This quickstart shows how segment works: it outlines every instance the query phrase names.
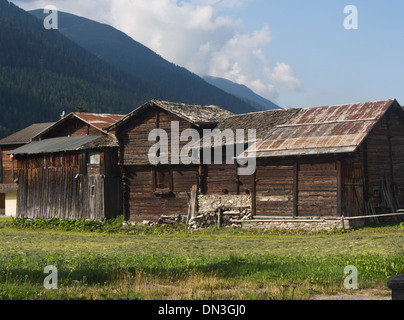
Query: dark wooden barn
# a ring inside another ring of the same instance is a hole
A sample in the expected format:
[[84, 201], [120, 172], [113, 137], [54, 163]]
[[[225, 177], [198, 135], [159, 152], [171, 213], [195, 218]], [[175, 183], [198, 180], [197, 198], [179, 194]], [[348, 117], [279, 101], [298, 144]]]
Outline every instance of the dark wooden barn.
[[[17, 215], [32, 218], [104, 219], [124, 213], [125, 219], [132, 222], [157, 222], [163, 217], [186, 216], [190, 222], [214, 216], [213, 221], [221, 223], [226, 215], [227, 222], [245, 225], [273, 222], [275, 227], [293, 223], [300, 227], [307, 223], [327, 228], [359, 218], [395, 215], [404, 207], [404, 111], [395, 99], [303, 109], [284, 109], [237, 115], [216, 106], [205, 106], [154, 100], [146, 103], [127, 115], [70, 114], [35, 136], [32, 142], [11, 152], [17, 161], [18, 195]], [[193, 150], [199, 149], [199, 162], [184, 163], [178, 156], [192, 143]], [[243, 130], [244, 138], [241, 150], [237, 148], [238, 141], [227, 139], [223, 133], [227, 131], [234, 134], [237, 130]], [[245, 167], [241, 160], [256, 164], [252, 174], [241, 174], [239, 169]], [[219, 163], [214, 162], [218, 148], [222, 151]], [[247, 135], [249, 129], [255, 130], [254, 139]], [[161, 161], [155, 164], [150, 156], [154, 154]], [[232, 157], [224, 157], [229, 149]]]
[[[199, 135], [203, 137], [203, 129], [214, 129], [219, 122], [233, 113], [215, 106], [204, 106], [153, 100], [139, 107], [107, 130], [115, 130], [120, 147], [120, 156], [119, 164], [122, 170], [124, 207], [125, 216], [127, 220], [138, 222], [146, 221], [157, 222], [161, 216], [170, 216], [179, 214], [186, 215], [188, 210], [190, 193], [193, 186], [198, 186], [200, 166], [196, 164], [183, 164], [173, 160], [172, 155], [174, 149], [180, 150], [190, 141], [175, 141], [171, 139], [173, 135], [179, 135], [187, 129], [194, 129]], [[167, 153], [168, 164], [152, 165], [149, 158], [149, 151], [156, 143], [156, 139], [149, 140], [150, 133], [156, 129], [163, 129], [167, 134], [168, 140]]]
[[395, 99], [381, 101], [314, 108], [302, 109], [285, 123], [276, 127], [267, 138], [252, 147], [257, 159], [257, 164], [254, 206], [254, 215], [259, 216], [289, 216], [296, 217], [319, 216], [352, 217], [377, 213], [394, 212], [404, 206], [404, 172], [401, 168], [404, 164], [404, 111]]
[[[256, 170], [252, 176], [241, 176], [237, 174], [238, 163], [217, 165], [204, 165], [200, 172], [199, 205], [200, 215], [204, 211], [220, 210], [224, 212], [230, 207], [244, 209], [249, 201], [248, 222], [233, 220], [244, 225], [265, 224], [270, 227], [310, 226], [318, 222], [325, 228], [343, 223], [355, 225], [352, 221], [366, 221], [365, 217], [376, 217], [370, 221], [377, 221], [379, 216], [386, 217], [403, 215], [399, 211], [404, 208], [404, 130], [404, 111], [395, 99], [380, 101], [302, 109], [286, 109], [232, 116], [219, 123], [219, 130], [256, 129], [256, 142], [241, 155], [235, 154], [237, 160], [256, 159]], [[250, 195], [249, 199], [240, 197], [246, 194]], [[212, 206], [212, 201], [221, 205]], [[229, 146], [223, 140], [223, 147]]]
[[71, 113], [35, 136], [32, 142], [10, 152], [17, 161], [16, 168], [18, 182], [17, 205], [17, 217], [36, 218], [54, 218], [87, 219], [99, 220], [120, 215], [122, 211], [121, 184], [119, 169], [117, 165], [118, 159], [118, 144], [113, 133], [108, 133], [102, 129], [111, 125], [124, 117], [120, 115], [77, 113]]

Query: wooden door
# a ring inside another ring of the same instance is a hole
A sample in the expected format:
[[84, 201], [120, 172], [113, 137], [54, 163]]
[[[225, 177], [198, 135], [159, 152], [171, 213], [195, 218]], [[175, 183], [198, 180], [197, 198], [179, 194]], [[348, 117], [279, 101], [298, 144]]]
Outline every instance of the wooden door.
[[278, 166], [258, 166], [256, 173], [256, 181], [255, 192], [256, 196], [255, 200], [256, 216], [294, 216], [294, 183], [295, 167], [290, 165]]

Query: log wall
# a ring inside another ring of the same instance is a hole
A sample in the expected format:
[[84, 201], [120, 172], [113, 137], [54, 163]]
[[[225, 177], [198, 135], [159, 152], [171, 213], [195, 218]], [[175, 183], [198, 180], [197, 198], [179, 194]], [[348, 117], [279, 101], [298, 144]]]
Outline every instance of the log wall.
[[189, 205], [189, 199], [192, 186], [197, 185], [198, 181], [198, 166], [172, 166], [172, 172], [173, 190], [166, 192], [159, 192], [155, 187], [154, 179], [155, 179], [154, 169], [150, 166], [123, 166], [124, 174], [124, 184], [125, 196], [124, 203], [127, 220], [141, 222], [145, 220], [153, 222], [157, 222], [160, 216], [180, 215], [186, 216]]
[[52, 130], [42, 135], [41, 138], [42, 140], [47, 139], [59, 137], [70, 136], [98, 135], [102, 135], [102, 132], [94, 127], [76, 118], [72, 118], [67, 120], [58, 126], [51, 129]]
[[276, 164], [264, 163], [261, 162], [257, 167], [255, 182], [255, 215], [260, 216], [293, 216], [294, 212], [294, 164], [290, 162], [280, 163]]
[[13, 165], [11, 158], [10, 160], [10, 155], [7, 155], [7, 153], [19, 147], [20, 146], [17, 145], [13, 146], [5, 146], [1, 147], [1, 151], [2, 175], [2, 179], [1, 183], [7, 184], [12, 183], [13, 183], [14, 180], [12, 167]]
[[300, 160], [298, 168], [298, 188], [297, 192], [298, 196], [297, 201], [297, 215], [300, 217], [315, 216], [338, 216], [338, 186], [337, 163], [336, 161], [322, 160], [312, 159]]

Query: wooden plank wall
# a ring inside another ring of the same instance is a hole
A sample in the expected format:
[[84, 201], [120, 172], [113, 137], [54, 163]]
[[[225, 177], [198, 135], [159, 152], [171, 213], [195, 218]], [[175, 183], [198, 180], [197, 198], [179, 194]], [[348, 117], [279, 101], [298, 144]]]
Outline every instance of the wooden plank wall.
[[239, 182], [237, 175], [237, 165], [217, 165], [213, 164], [211, 165], [206, 165], [204, 172], [204, 183], [207, 185], [204, 189], [206, 194], [210, 195], [215, 194], [220, 194], [237, 195], [239, 188], [238, 184]]
[[5, 207], [5, 194], [0, 193], [0, 210], [4, 211]]
[[[120, 165], [149, 165], [150, 163], [148, 156], [149, 151], [152, 146], [157, 143], [154, 141], [148, 141], [149, 134], [155, 129], [159, 128], [165, 130], [168, 135], [169, 151], [169, 160], [171, 164], [171, 123], [174, 121], [179, 123], [179, 131], [180, 133], [189, 128], [195, 128], [192, 124], [182, 119], [159, 108], [150, 107], [148, 110], [143, 113], [141, 117], [136, 117], [132, 119], [118, 130], [117, 135], [121, 145], [120, 153], [121, 161]], [[180, 149], [189, 142], [183, 141], [179, 143]]]
[[312, 216], [338, 216], [338, 186], [337, 163], [336, 161], [319, 160], [312, 158], [299, 161], [298, 178], [298, 183], [297, 214], [299, 217]]
[[392, 172], [392, 180], [394, 192], [397, 202], [398, 208], [404, 208], [404, 129], [404, 120], [402, 114], [398, 115], [393, 111], [389, 116], [388, 120], [389, 132], [389, 142], [391, 146], [391, 150]]
[[1, 147], [2, 167], [2, 174], [3, 176], [2, 183], [6, 184], [13, 183], [14, 179], [12, 175], [12, 162], [10, 158], [10, 155], [7, 155], [7, 153], [19, 147], [20, 146], [4, 146], [2, 147]]
[[396, 199], [397, 208], [404, 208], [404, 202], [404, 133], [403, 131], [404, 121], [401, 113], [397, 114], [394, 110], [390, 110], [376, 126], [367, 139], [367, 153], [368, 175], [368, 197], [371, 204], [376, 207], [381, 203], [382, 185], [383, 181], [387, 181]]
[[48, 139], [57, 137], [72, 136], [96, 135], [102, 135], [102, 132], [96, 128], [76, 118], [72, 118], [67, 120], [58, 126], [53, 128], [52, 130], [42, 135], [40, 139]]
[[186, 216], [189, 204], [189, 198], [192, 186], [198, 183], [198, 166], [173, 166], [172, 170], [173, 178], [173, 193], [170, 195], [156, 195], [154, 191], [153, 176], [153, 171], [151, 166], [124, 166], [124, 181], [125, 195], [124, 204], [127, 218], [132, 221], [142, 221], [146, 220], [156, 222], [161, 215], [173, 215], [180, 214]]
[[102, 176], [91, 176], [83, 175], [77, 176], [79, 172], [78, 167], [63, 167], [58, 168], [50, 168], [20, 169], [18, 173], [19, 183], [17, 213], [17, 217], [34, 218], [41, 218], [48, 219], [52, 218], [69, 219], [85, 219], [102, 220], [104, 217], [104, 180]]
[[351, 217], [363, 215], [367, 213], [367, 191], [368, 186], [367, 161], [367, 147], [365, 142], [353, 155], [344, 158], [341, 162], [341, 190], [342, 194], [341, 205], [341, 214], [345, 217]]
[[277, 164], [261, 164], [257, 166], [256, 177], [255, 198], [256, 216], [293, 216], [294, 212], [294, 169], [294, 163], [279, 163]]

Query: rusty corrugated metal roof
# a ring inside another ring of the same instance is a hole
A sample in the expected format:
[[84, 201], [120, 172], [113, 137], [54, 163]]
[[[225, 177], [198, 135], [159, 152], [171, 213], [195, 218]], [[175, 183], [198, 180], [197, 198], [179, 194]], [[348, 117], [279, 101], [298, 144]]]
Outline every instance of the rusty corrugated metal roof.
[[104, 131], [104, 128], [108, 127], [112, 125], [121, 120], [124, 116], [125, 115], [109, 114], [105, 114], [85, 113], [74, 113], [75, 116], [80, 119], [89, 124], [102, 131]]
[[258, 157], [270, 157], [337, 153], [354, 152], [363, 141], [380, 118], [384, 115], [387, 110], [395, 101], [394, 99], [333, 106], [318, 107], [303, 109], [295, 114], [288, 122], [278, 126], [263, 142], [258, 142], [248, 150], [250, 154], [254, 154]]
[[107, 114], [85, 113], [78, 113], [72, 112], [59, 120], [50, 126], [33, 136], [32, 139], [36, 139], [42, 136], [65, 121], [74, 117], [86, 123], [99, 130], [103, 133], [107, 133], [114, 136], [114, 132], [108, 132], [104, 129], [114, 124], [124, 118], [124, 115], [114, 114]]

